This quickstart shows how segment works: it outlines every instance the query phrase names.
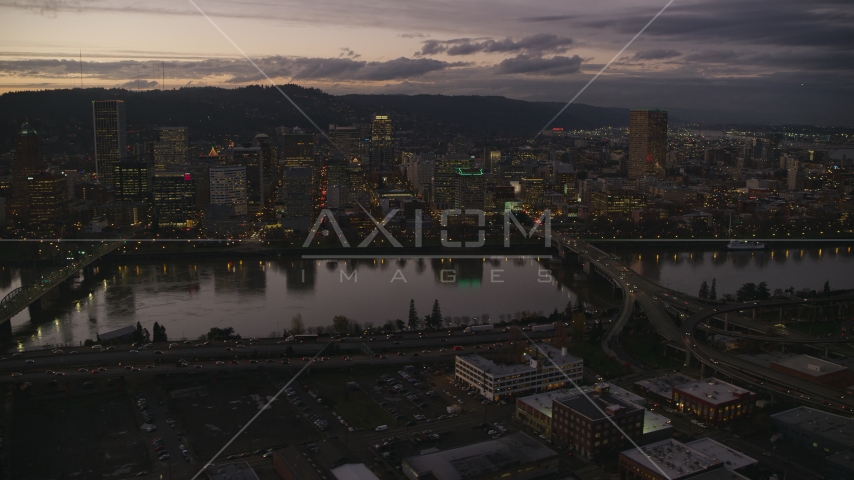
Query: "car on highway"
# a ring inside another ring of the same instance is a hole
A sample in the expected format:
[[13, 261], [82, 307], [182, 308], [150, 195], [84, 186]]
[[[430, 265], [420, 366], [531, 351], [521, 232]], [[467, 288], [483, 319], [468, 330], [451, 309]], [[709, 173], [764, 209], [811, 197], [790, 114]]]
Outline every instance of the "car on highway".
[[23, 374], [19, 372], [14, 372], [10, 375], [13, 377], [21, 377]]

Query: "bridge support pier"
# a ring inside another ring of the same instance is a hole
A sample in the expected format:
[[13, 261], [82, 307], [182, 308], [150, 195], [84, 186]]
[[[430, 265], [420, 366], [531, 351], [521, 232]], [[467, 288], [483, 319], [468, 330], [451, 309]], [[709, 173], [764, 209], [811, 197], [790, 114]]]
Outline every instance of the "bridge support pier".
[[691, 356], [690, 349], [689, 351], [686, 347], [686, 355], [685, 362], [685, 366], [689, 366], [691, 362]]
[[725, 331], [729, 331], [728, 313], [725, 313], [724, 316], [724, 320], [725, 324], [724, 325], [724, 329]]
[[701, 377], [701, 379], [706, 377], [705, 368], [706, 368], [706, 364], [701, 362], [700, 379]]

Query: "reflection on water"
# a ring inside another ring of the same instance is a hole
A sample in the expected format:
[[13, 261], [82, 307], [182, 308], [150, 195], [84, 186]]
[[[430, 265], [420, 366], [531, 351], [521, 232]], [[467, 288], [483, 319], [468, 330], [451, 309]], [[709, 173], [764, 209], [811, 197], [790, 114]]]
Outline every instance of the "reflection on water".
[[[139, 322], [150, 330], [155, 321], [166, 326], [169, 337], [195, 339], [213, 327], [233, 326], [242, 336], [265, 336], [285, 330], [296, 313], [302, 314], [306, 326], [331, 325], [334, 315], [344, 315], [364, 325], [380, 326], [390, 320], [407, 318], [410, 298], [414, 300], [421, 317], [429, 313], [434, 299], [438, 299], [444, 316], [480, 317], [486, 313], [494, 320], [523, 311], [549, 313], [555, 309], [563, 310], [569, 301], [579, 299], [596, 304], [613, 303], [611, 289], [595, 282], [578, 286], [573, 293], [561, 279], [573, 277], [570, 268], [551, 271], [547, 263], [534, 258], [524, 259], [487, 258], [475, 260], [443, 259], [371, 259], [326, 261], [293, 259], [262, 260], [252, 259], [150, 262], [98, 264], [98, 271], [77, 284], [78, 289], [64, 292], [58, 306], [49, 312], [22, 312], [12, 320], [13, 330], [21, 345], [76, 344], [97, 334]], [[28, 274], [27, 269], [8, 269], [2, 270], [2, 294], [16, 287]]]
[[711, 283], [712, 279], [716, 279], [718, 297], [726, 293], [734, 293], [743, 284], [749, 282], [767, 282], [770, 290], [794, 287], [795, 291], [805, 288], [820, 290], [827, 280], [833, 289], [854, 288], [854, 275], [850, 274], [854, 266], [854, 254], [850, 246], [835, 246], [822, 248], [780, 248], [762, 251], [733, 252], [720, 250], [714, 251], [675, 249], [649, 249], [639, 253], [622, 253], [621, 257], [632, 269], [644, 276], [665, 286], [696, 295], [703, 280]]

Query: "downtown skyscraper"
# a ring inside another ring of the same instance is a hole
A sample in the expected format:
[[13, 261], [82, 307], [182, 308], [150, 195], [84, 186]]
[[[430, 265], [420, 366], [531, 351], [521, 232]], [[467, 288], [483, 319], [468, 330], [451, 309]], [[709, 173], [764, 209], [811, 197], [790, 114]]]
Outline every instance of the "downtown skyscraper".
[[23, 222], [27, 221], [31, 203], [29, 191], [30, 180], [45, 169], [46, 165], [42, 158], [41, 151], [41, 142], [38, 133], [26, 122], [15, 136], [15, 155], [11, 167], [11, 200], [9, 204], [10, 217]]
[[94, 131], [96, 171], [98, 182], [108, 188], [113, 188], [113, 178], [115, 165], [126, 156], [126, 137], [125, 106], [123, 100], [97, 100], [92, 102]]
[[386, 115], [375, 115], [374, 119], [371, 125], [369, 153], [370, 171], [391, 171], [394, 161], [394, 132], [392, 120]]
[[666, 172], [665, 165], [667, 150], [667, 126], [668, 114], [667, 110], [649, 109], [632, 109], [630, 112], [628, 178], [633, 179], [641, 179], [647, 176], [663, 178]]

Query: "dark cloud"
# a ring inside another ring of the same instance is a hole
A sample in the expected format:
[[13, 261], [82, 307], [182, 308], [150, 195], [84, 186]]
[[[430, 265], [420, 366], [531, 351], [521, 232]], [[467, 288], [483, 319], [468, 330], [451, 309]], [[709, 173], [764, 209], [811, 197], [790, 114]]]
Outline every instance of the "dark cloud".
[[540, 22], [549, 22], [560, 21], [578, 18], [576, 15], [549, 15], [547, 16], [528, 17], [520, 19], [521, 22], [529, 22], [533, 23]]
[[[746, 43], [760, 45], [829, 47], [849, 50], [854, 43], [854, 3], [842, 0], [753, 0], [746, 2], [739, 0], [703, 0], [699, 2], [684, 3], [676, 2], [645, 32], [645, 36], [669, 38], [701, 43], [721, 42], [742, 45]], [[587, 26], [597, 28], [614, 28], [623, 33], [632, 34], [640, 30], [658, 7], [648, 8], [642, 13], [637, 9], [626, 11], [623, 18], [609, 14], [605, 19], [585, 22]]]
[[[270, 78], [286, 78], [292, 80], [369, 81], [382, 81], [417, 77], [449, 68], [468, 66], [463, 62], [446, 62], [427, 58], [411, 59], [403, 57], [386, 61], [363, 61], [354, 59], [358, 55], [347, 49], [351, 58], [324, 58], [271, 56], [257, 59], [256, 63]], [[209, 59], [201, 61], [171, 61], [164, 64], [168, 76], [172, 78], [204, 78], [217, 77], [227, 84], [240, 84], [261, 81], [265, 78], [243, 59]], [[84, 75], [88, 77], [129, 82], [133, 88], [138, 77], [160, 77], [161, 62], [151, 61], [123, 61], [119, 62], [84, 62]], [[0, 61], [0, 76], [23, 76], [47, 78], [61, 78], [78, 75], [80, 66], [78, 61], [50, 59], [10, 60]]]
[[424, 42], [420, 55], [432, 55], [443, 53], [450, 55], [468, 55], [481, 52], [488, 53], [517, 53], [524, 52], [529, 54], [562, 53], [567, 51], [573, 43], [572, 38], [548, 34], [536, 34], [516, 40], [508, 37], [502, 40], [486, 39], [474, 39], [464, 38], [441, 41], [437, 40], [431, 40]]
[[506, 59], [499, 63], [497, 68], [499, 73], [506, 74], [533, 74], [556, 75], [575, 73], [579, 71], [582, 60], [578, 55], [572, 57], [558, 56], [547, 58], [525, 54], [520, 54], [515, 57]]
[[455, 67], [469, 65], [461, 62], [451, 63], [430, 59], [411, 59], [404, 57], [383, 62], [368, 62], [365, 66], [358, 74], [356, 79], [377, 81], [410, 78], [420, 76], [432, 72], [443, 70], [449, 67]]
[[346, 48], [341, 48], [342, 53], [339, 54], [339, 57], [357, 58], [361, 57], [361, 55], [356, 53], [352, 50], [348, 48], [344, 47]]
[[656, 60], [673, 58], [682, 55], [682, 53], [676, 50], [662, 49], [654, 49], [648, 50], [639, 51], [634, 54], [632, 58], [635, 60]]
[[398, 37], [405, 38], [426, 38], [430, 36], [422, 33], [414, 32], [412, 33], [407, 33], [397, 34]]
[[139, 88], [142, 89], [147, 89], [157, 87], [159, 84], [159, 82], [151, 80], [133, 80], [120, 84], [119, 87], [124, 88], [131, 90]]

